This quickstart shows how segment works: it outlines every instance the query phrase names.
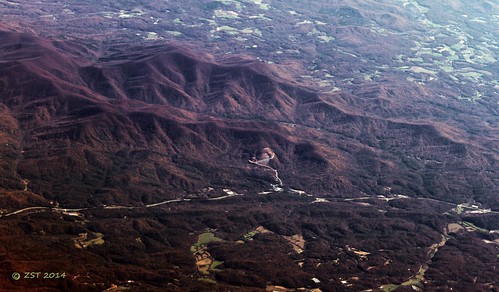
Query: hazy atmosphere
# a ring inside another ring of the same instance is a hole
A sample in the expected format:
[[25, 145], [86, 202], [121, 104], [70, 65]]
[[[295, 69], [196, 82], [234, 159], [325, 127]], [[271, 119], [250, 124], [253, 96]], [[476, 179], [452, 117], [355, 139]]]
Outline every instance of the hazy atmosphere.
[[499, 228], [499, 2], [495, 0], [272, 1], [268, 0], [168, 1], [0, 1], [0, 291], [492, 291], [498, 290]]

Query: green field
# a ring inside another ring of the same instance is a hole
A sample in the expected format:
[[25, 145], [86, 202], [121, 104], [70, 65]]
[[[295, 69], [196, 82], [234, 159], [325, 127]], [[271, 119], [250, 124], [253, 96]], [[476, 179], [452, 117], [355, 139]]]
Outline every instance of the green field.
[[463, 220], [462, 225], [465, 227], [469, 227], [477, 231], [482, 231], [480, 232], [488, 233], [489, 231], [487, 229], [481, 228], [477, 226], [470, 222], [464, 221]]

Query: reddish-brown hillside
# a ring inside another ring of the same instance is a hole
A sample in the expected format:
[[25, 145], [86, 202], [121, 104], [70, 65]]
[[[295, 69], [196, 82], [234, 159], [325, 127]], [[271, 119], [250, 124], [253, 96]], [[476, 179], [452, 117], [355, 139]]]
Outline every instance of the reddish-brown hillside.
[[[406, 108], [411, 111], [409, 101], [391, 99], [390, 94], [399, 94], [384, 88], [367, 88], [357, 96], [348, 94], [322, 95], [277, 77], [268, 66], [258, 61], [233, 58], [217, 62], [208, 55], [201, 55], [172, 46], [155, 46], [140, 48], [121, 45], [101, 51], [97, 47], [66, 41], [55, 42], [19, 33], [1, 32], [0, 61], [0, 88], [2, 111], [2, 187], [10, 189], [23, 189], [27, 180], [29, 190], [69, 206], [112, 204], [145, 204], [191, 192], [210, 186], [265, 189], [273, 182], [273, 177], [247, 162], [261, 148], [270, 147], [277, 156], [270, 164], [278, 170], [285, 186], [300, 188], [326, 196], [380, 194], [389, 186], [395, 192], [413, 196], [425, 196], [458, 202], [474, 199], [498, 208], [493, 196], [498, 177], [494, 169], [497, 163], [497, 154], [454, 127], [443, 122], [415, 118], [412, 113], [405, 117], [400, 113]], [[406, 94], [418, 95], [416, 88]]]

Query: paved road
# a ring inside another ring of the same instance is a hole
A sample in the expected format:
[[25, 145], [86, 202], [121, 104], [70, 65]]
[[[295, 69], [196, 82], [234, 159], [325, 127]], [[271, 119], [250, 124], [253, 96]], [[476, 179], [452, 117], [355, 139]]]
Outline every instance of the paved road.
[[[71, 208], [49, 207], [29, 207], [21, 209], [5, 214], [0, 214], [0, 218], [2, 217], [6, 217], [26, 212], [34, 210], [52, 211], [65, 212], [79, 212], [87, 210], [104, 209], [130, 209], [151, 208], [167, 204], [179, 202], [188, 202], [192, 199], [178, 198], [179, 199], [168, 200], [143, 206], [107, 206], [87, 208]], [[244, 195], [235, 193], [215, 198], [203, 199], [208, 201], [221, 200], [236, 196], [240, 196]]]
[[0, 215], [0, 217], [5, 217], [21, 213], [32, 210], [34, 210], [53, 209], [49, 207], [27, 207], [29, 208], [24, 208], [13, 212], [2, 215]]
[[[14, 215], [34, 210], [47, 211], [70, 212], [79, 212], [87, 210], [104, 209], [130, 209], [151, 208], [167, 204], [181, 202], [188, 202], [192, 199], [178, 198], [179, 199], [166, 200], [161, 202], [150, 204], [143, 206], [107, 206], [87, 208], [70, 208], [50, 207], [34, 206], [21, 209], [5, 214], [0, 214], [0, 218]], [[197, 201], [214, 201], [226, 199], [237, 196], [243, 196], [243, 194], [233, 193], [224, 196], [213, 198], [194, 200]], [[355, 200], [373, 198], [377, 197], [371, 197], [367, 196], [365, 197], [341, 198], [329, 198], [329, 200], [340, 201], [350, 201]], [[454, 203], [431, 198], [415, 198], [421, 200], [427, 200], [447, 204], [452, 206], [457, 207], [458, 204]], [[274, 169], [268, 166], [259, 164], [260, 161], [251, 161], [249, 162], [263, 167], [265, 167], [275, 171], [276, 177], [282, 187], [282, 181], [279, 179], [277, 170]], [[483, 214], [499, 214], [499, 212], [490, 210], [488, 213]], [[270, 158], [271, 160], [274, 156]]]

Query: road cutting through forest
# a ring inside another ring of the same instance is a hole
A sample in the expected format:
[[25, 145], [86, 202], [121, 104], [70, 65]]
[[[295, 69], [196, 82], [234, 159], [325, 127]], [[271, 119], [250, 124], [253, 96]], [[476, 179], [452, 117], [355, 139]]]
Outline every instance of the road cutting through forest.
[[268, 158], [263, 159], [254, 161], [253, 160], [249, 160], [249, 164], [250, 163], [266, 168], [271, 170], [274, 172], [274, 176], [279, 186], [282, 186], [283, 184], [282, 180], [279, 178], [279, 174], [277, 170], [263, 163], [267, 163], [271, 160], [275, 158], [275, 153], [272, 152], [272, 156]]

